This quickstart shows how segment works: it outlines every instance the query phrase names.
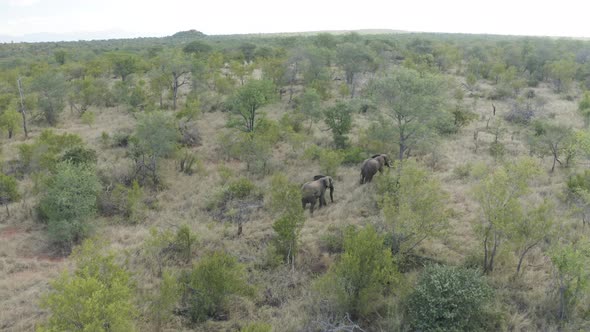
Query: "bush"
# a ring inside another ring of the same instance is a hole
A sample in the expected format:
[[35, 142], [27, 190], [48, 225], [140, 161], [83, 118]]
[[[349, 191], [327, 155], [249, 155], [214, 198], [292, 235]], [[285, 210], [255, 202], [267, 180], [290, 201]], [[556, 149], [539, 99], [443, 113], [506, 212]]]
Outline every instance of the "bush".
[[366, 159], [366, 152], [363, 148], [359, 147], [349, 147], [341, 152], [343, 160], [342, 159], [342, 164], [347, 165], [356, 165], [362, 162]]
[[39, 203], [40, 217], [47, 223], [53, 242], [67, 250], [74, 244], [85, 237], [88, 232], [88, 221], [97, 211], [97, 196], [100, 190], [100, 184], [94, 169], [84, 165], [77, 165], [68, 162], [59, 164], [55, 175], [48, 183], [44, 194]]
[[226, 190], [224, 192], [226, 198], [231, 199], [235, 198], [240, 199], [246, 198], [255, 191], [256, 187], [254, 183], [250, 180], [244, 177], [241, 177], [229, 183]]
[[67, 134], [59, 135], [50, 130], [44, 130], [34, 143], [30, 144], [22, 144], [18, 146], [19, 160], [21, 169], [24, 173], [44, 171], [53, 171], [60, 159], [59, 154], [64, 151], [76, 147], [82, 146], [83, 144], [81, 137], [74, 134]]
[[130, 188], [118, 183], [110, 193], [108, 192], [104, 193], [100, 200], [100, 206], [101, 214], [107, 216], [116, 215], [120, 215], [124, 217], [128, 223], [134, 224], [139, 222], [142, 220], [144, 205], [142, 202], [143, 192], [137, 181], [133, 181], [132, 185]]
[[319, 159], [320, 169], [320, 173], [326, 175], [333, 176], [331, 177], [336, 177], [338, 168], [341, 165], [344, 158], [339, 151], [328, 150], [324, 150], [320, 155]]
[[[17, 181], [13, 177], [0, 173], [0, 205], [5, 205], [12, 202], [16, 201], [20, 199], [20, 195], [18, 191]], [[7, 208], [6, 208], [8, 213], [8, 206]], [[9, 212], [7, 216], [10, 216]]]
[[241, 329], [241, 332], [271, 332], [272, 330], [272, 325], [269, 324], [264, 322], [254, 322], [256, 323], [251, 323], [247, 325]]
[[77, 165], [86, 164], [91, 165], [96, 164], [97, 158], [96, 151], [92, 149], [83, 147], [82, 146], [78, 146], [71, 149], [67, 150], [61, 158], [61, 161], [66, 161]]
[[473, 165], [470, 162], [460, 165], [453, 169], [453, 173], [455, 177], [459, 179], [463, 179], [469, 177], [471, 173]]
[[181, 302], [183, 307], [180, 312], [187, 317], [194, 323], [202, 322], [209, 318], [220, 318], [226, 315], [226, 306], [229, 295], [249, 295], [253, 294], [253, 289], [246, 282], [244, 267], [233, 257], [223, 252], [215, 252], [202, 258], [196, 266], [181, 277], [182, 291], [182, 295]]
[[100, 246], [92, 241], [87, 241], [73, 253], [77, 266], [75, 273], [63, 272], [57, 279], [51, 282], [52, 291], [42, 296], [41, 307], [48, 310], [50, 314], [46, 324], [40, 326], [39, 331], [127, 331], [133, 330], [133, 319], [136, 313], [133, 298], [133, 283], [130, 273], [120, 266], [116, 264], [114, 255], [110, 253], [104, 254], [100, 252]]
[[499, 142], [492, 142], [490, 145], [489, 151], [491, 156], [498, 159], [503, 157], [505, 155], [506, 151], [505, 145]]
[[372, 227], [369, 226], [357, 232], [350, 230], [346, 233], [344, 241], [344, 251], [339, 261], [332, 265], [329, 271], [316, 285], [323, 299], [328, 301], [334, 314], [342, 314], [349, 313], [353, 319], [363, 318], [367, 319], [384, 305], [383, 298], [395, 284], [398, 275], [395, 268], [391, 252], [384, 244], [384, 239]]
[[346, 232], [354, 230], [353, 226], [347, 226], [351, 229], [346, 229], [341, 227], [329, 226], [328, 228], [328, 232], [320, 237], [320, 246], [322, 250], [326, 251], [331, 254], [344, 252], [344, 241]]
[[430, 266], [423, 271], [414, 292], [409, 297], [407, 309], [413, 329], [423, 331], [467, 331], [486, 330], [485, 321], [485, 306], [491, 298], [492, 293], [491, 289], [477, 271], [468, 269], [442, 266]]
[[131, 135], [131, 133], [127, 130], [120, 130], [116, 132], [115, 132], [112, 137], [113, 146], [116, 147], [127, 147], [130, 141]]

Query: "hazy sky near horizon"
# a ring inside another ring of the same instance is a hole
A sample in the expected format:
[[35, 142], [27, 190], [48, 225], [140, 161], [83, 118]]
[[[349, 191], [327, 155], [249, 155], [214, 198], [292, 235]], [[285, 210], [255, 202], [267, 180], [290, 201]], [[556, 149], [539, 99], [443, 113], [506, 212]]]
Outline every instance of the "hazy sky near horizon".
[[587, 22], [590, 1], [578, 0], [544, 1], [502, 0], [488, 1], [466, 0], [362, 0], [358, 1], [314, 0], [279, 1], [265, 0], [199, 0], [193, 1], [171, 0], [160, 1], [144, 0], [0, 0], [0, 35], [19, 36], [36, 33], [54, 33], [63, 34], [116, 31], [121, 37], [154, 36], [167, 36], [179, 31], [194, 29], [210, 34], [227, 34], [369, 29], [389, 29], [431, 32], [445, 32], [590, 37], [590, 26]]

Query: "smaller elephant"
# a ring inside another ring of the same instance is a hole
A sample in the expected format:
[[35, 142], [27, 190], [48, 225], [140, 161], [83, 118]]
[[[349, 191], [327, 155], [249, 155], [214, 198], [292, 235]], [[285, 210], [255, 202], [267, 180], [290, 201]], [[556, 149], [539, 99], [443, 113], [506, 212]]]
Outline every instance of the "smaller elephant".
[[372, 181], [373, 176], [379, 171], [381, 174], [383, 171], [383, 166], [392, 167], [390, 158], [385, 154], [377, 154], [368, 159], [364, 161], [361, 167], [361, 173], [360, 184], [368, 183]]
[[320, 203], [319, 207], [327, 205], [324, 195], [327, 188], [330, 188], [330, 198], [333, 203], [333, 193], [334, 189], [333, 180], [330, 176], [315, 176], [314, 181], [308, 182], [303, 185], [301, 189], [302, 193], [302, 206], [304, 210], [308, 202], [310, 205], [310, 212], [312, 215], [316, 203], [318, 199]]

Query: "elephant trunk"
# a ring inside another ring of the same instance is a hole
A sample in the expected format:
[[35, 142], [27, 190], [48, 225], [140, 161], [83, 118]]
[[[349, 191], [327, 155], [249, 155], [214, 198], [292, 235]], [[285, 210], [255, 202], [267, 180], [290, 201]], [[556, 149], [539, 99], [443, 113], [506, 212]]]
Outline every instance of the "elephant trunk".
[[334, 200], [333, 197], [334, 187], [332, 187], [334, 186], [330, 187], [330, 195], [331, 201], [333, 204]]

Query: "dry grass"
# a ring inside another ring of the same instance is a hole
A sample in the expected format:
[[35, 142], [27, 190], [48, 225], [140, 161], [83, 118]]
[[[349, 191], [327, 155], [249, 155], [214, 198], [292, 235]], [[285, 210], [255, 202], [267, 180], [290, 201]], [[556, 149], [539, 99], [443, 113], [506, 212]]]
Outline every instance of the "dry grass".
[[[319, 248], [319, 238], [333, 226], [362, 225], [378, 222], [380, 215], [374, 203], [375, 183], [359, 185], [359, 166], [340, 167], [335, 182], [334, 202], [310, 215], [305, 211], [306, 220], [301, 235], [301, 248], [297, 262], [297, 270], [294, 274], [284, 266], [272, 271], [252, 269], [261, 260], [273, 235], [272, 224], [274, 220], [264, 207], [253, 215], [243, 226], [243, 236], [237, 237], [237, 225], [216, 220], [204, 209], [222, 183], [219, 166], [227, 166], [235, 176], [249, 176], [262, 191], [269, 186], [270, 177], [252, 176], [247, 173], [243, 163], [219, 160], [217, 134], [225, 130], [226, 113], [204, 113], [197, 124], [203, 145], [190, 149], [203, 161], [203, 170], [191, 176], [180, 173], [174, 160], [165, 161], [161, 167], [166, 189], [146, 195], [157, 204], [147, 211], [141, 223], [133, 226], [103, 218], [96, 219], [97, 235], [109, 241], [109, 247], [131, 257], [142, 254], [142, 247], [149, 234], [149, 228], [170, 229], [186, 223], [198, 237], [199, 243], [195, 259], [209, 250], [227, 250], [249, 266], [251, 280], [259, 289], [257, 299], [235, 299], [231, 301], [231, 316], [228, 321], [204, 323], [197, 330], [234, 330], [246, 322], [263, 321], [271, 323], [276, 331], [295, 331], [303, 329], [310, 298], [312, 271], [325, 271], [335, 259]], [[48, 289], [48, 282], [63, 269], [71, 265], [68, 259], [56, 259], [47, 255], [48, 246], [43, 227], [35, 223], [32, 214], [35, 201], [30, 180], [19, 183], [27, 200], [9, 205], [12, 217], [0, 219], [0, 305], [0, 329], [11, 331], [29, 331], [46, 316], [38, 307], [39, 296]], [[440, 143], [437, 150], [443, 157], [433, 174], [439, 179], [444, 190], [449, 193], [449, 208], [453, 210], [448, 237], [426, 241], [417, 249], [420, 254], [453, 264], [463, 264], [467, 260], [479, 257], [481, 248], [472, 226], [480, 220], [479, 205], [471, 198], [472, 178], [459, 179], [453, 171], [466, 163], [494, 165], [495, 161], [487, 151], [493, 136], [481, 132], [479, 152], [474, 152], [473, 132], [478, 128], [485, 128], [485, 117], [491, 115], [491, 102], [481, 99], [475, 109], [478, 119], [456, 134]], [[515, 268], [514, 257], [507, 249], [499, 255], [497, 271], [491, 280], [500, 288], [501, 297], [526, 309], [513, 312], [506, 321], [513, 331], [527, 331], [539, 328], [529, 314], [548, 298], [545, 293], [551, 282], [550, 265], [541, 250], [535, 250], [528, 258], [524, 274], [518, 282], [509, 279]], [[122, 149], [101, 146], [100, 139], [102, 132], [113, 133], [120, 129], [133, 128], [135, 120], [125, 112], [114, 108], [97, 111], [96, 123], [91, 127], [82, 124], [76, 116], [66, 113], [57, 131], [77, 133], [99, 154], [98, 168], [109, 174], [124, 172], [130, 166]], [[273, 158], [277, 169], [295, 183], [303, 184], [319, 173], [319, 163], [293, 159], [299, 155], [290, 146], [282, 142], [274, 151]], [[547, 99], [547, 104], [539, 116], [554, 117], [558, 122], [578, 128], [582, 122], [575, 110], [575, 103], [554, 95], [546, 85], [535, 89], [535, 93]], [[128, 268], [133, 272], [141, 294], [150, 293], [158, 284], [158, 279], [147, 270], [140, 259], [130, 259]], [[521, 128], [507, 124], [501, 142], [507, 147], [508, 157], [527, 154], [528, 150], [523, 142]], [[573, 170], [560, 169], [535, 184], [534, 192], [555, 193], [561, 191], [565, 177]], [[303, 146], [332, 140], [322, 124], [318, 124]], [[3, 155], [6, 160], [16, 159], [16, 146], [22, 142], [22, 135], [12, 142], [3, 141]], [[289, 110], [285, 97], [280, 105], [263, 109], [271, 119], [278, 119]], [[146, 303], [140, 303], [141, 317], [138, 324], [142, 330], [151, 328]], [[359, 129], [370, 123], [365, 115], [356, 115], [356, 126], [351, 137], [355, 142]], [[509, 108], [509, 103], [497, 101], [497, 117], [501, 117]], [[277, 306], [264, 302], [266, 290], [281, 303]], [[177, 319], [168, 324], [169, 331], [182, 329], [181, 322]], [[32, 138], [43, 129], [32, 125]], [[549, 160], [542, 160], [548, 170]], [[472, 104], [472, 99], [467, 97], [466, 104]], [[429, 156], [418, 156], [424, 161]]]

